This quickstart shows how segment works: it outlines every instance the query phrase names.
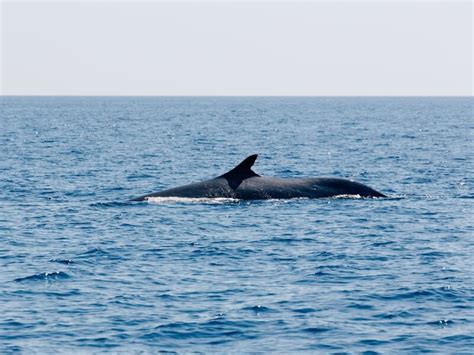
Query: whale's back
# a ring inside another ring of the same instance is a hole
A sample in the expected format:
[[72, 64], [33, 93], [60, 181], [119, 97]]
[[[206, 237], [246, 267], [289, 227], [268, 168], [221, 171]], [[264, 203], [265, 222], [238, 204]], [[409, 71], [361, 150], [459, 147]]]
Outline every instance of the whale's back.
[[277, 199], [300, 198], [319, 198], [343, 195], [357, 195], [363, 197], [385, 197], [383, 194], [363, 184], [353, 181], [345, 179], [329, 178], [292, 178], [286, 179], [282, 178], [262, 177], [250, 177], [242, 182], [235, 192], [236, 198], [243, 199]]

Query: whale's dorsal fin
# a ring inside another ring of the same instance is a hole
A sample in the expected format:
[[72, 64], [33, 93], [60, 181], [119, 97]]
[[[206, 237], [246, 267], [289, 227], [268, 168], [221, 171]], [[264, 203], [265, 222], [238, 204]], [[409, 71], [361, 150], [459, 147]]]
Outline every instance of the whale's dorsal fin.
[[239, 164], [234, 168], [221, 176], [219, 177], [224, 177], [228, 178], [235, 177], [239, 176], [240, 177], [246, 178], [254, 176], [259, 176], [259, 175], [252, 171], [251, 168], [255, 162], [258, 156], [259, 155], [255, 154], [250, 156], [245, 159]]
[[223, 178], [228, 180], [230, 186], [235, 189], [239, 186], [242, 181], [248, 178], [258, 176], [251, 168], [255, 162], [258, 156], [259, 155], [255, 154], [250, 156], [245, 159], [239, 164], [234, 168], [226, 173], [218, 177]]

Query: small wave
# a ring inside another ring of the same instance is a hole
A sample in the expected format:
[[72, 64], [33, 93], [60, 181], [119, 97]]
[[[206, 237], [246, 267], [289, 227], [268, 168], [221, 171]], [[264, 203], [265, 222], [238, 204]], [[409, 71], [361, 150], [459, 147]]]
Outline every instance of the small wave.
[[326, 332], [332, 330], [328, 328], [318, 327], [307, 327], [309, 328], [304, 328], [303, 331], [305, 332], [314, 334]]
[[110, 254], [106, 251], [98, 247], [93, 247], [84, 252], [78, 255], [83, 257], [94, 256], [106, 256]]
[[345, 254], [334, 253], [326, 251], [323, 251], [319, 252], [311, 253], [310, 260], [317, 260], [321, 261], [330, 260], [346, 259], [348, 256]]
[[98, 209], [113, 207], [117, 207], [130, 206], [130, 203], [128, 202], [113, 201], [111, 202], [97, 202], [89, 204], [89, 207], [94, 208], [100, 208]]
[[52, 258], [54, 259], [50, 259], [49, 262], [59, 263], [62, 264], [69, 265], [74, 263], [73, 260], [69, 259], [64, 259], [56, 258]]
[[149, 197], [145, 200], [151, 203], [161, 204], [164, 203], [186, 203], [191, 204], [195, 203], [202, 204], [220, 204], [237, 203], [241, 201], [239, 199], [231, 198], [197, 198], [175, 197]]
[[[394, 196], [389, 196], [382, 198], [380, 198], [386, 201], [398, 201], [403, 200], [408, 198], [408, 196], [406, 195], [392, 195]], [[378, 198], [376, 197], [375, 199], [380, 199]]]
[[307, 313], [313, 313], [317, 311], [315, 308], [297, 308], [299, 309], [294, 309], [293, 312], [298, 313], [306, 314]]
[[271, 313], [275, 311], [272, 309], [261, 305], [257, 305], [255, 306], [251, 306], [243, 308], [244, 311], [248, 311], [252, 312], [256, 314], [265, 313]]
[[428, 322], [429, 325], [441, 327], [446, 327], [450, 326], [455, 322], [449, 319], [439, 319], [441, 320], [433, 321]]
[[57, 272], [50, 272], [52, 273], [46, 272], [40, 273], [24, 277], [18, 278], [17, 277], [14, 281], [18, 282], [31, 281], [45, 281], [56, 280], [69, 279], [70, 277], [67, 273], [59, 271]]
[[[220, 317], [202, 322], [178, 322], [158, 325], [149, 332], [139, 337], [146, 340], [163, 338], [184, 340], [185, 339], [210, 339], [217, 344], [218, 342], [227, 341], [232, 338], [243, 339], [252, 339], [256, 337], [252, 332], [246, 331], [257, 326], [257, 322], [253, 321], [247, 321], [243, 320], [237, 321], [226, 320], [225, 318]], [[224, 339], [216, 339], [220, 337]]]
[[409, 318], [414, 316], [414, 314], [410, 312], [401, 310], [403, 311], [392, 311], [375, 314], [373, 317], [381, 319], [388, 319], [405, 318]]
[[345, 307], [353, 309], [368, 310], [374, 309], [374, 306], [370, 305], [371, 304], [356, 303], [352, 303], [348, 305]]
[[465, 294], [464, 290], [456, 290], [448, 286], [437, 288], [433, 288], [418, 290], [411, 291], [404, 289], [399, 290], [386, 295], [379, 295], [375, 297], [385, 300], [394, 300], [398, 301], [404, 299], [451, 299], [449, 300], [463, 299]]

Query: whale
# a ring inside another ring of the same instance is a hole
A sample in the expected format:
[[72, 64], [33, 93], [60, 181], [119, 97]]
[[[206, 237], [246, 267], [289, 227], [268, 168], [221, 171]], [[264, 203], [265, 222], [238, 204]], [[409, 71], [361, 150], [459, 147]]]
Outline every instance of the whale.
[[251, 169], [259, 155], [255, 154], [249, 156], [231, 170], [220, 176], [207, 180], [167, 189], [157, 192], [148, 194], [131, 199], [130, 201], [144, 201], [154, 197], [206, 198], [225, 198], [243, 200], [283, 199], [304, 198], [325, 198], [337, 196], [354, 196], [368, 198], [381, 198], [387, 196], [361, 183], [347, 179], [323, 177], [315, 178], [290, 178], [268, 177], [260, 176]]

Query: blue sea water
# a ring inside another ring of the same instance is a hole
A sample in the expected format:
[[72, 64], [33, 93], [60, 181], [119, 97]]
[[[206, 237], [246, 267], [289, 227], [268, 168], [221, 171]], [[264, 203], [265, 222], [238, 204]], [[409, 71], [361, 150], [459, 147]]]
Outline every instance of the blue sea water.
[[[473, 98], [293, 98], [36, 97], [0, 97], [0, 352], [41, 352], [163, 351], [180, 352], [311, 352], [416, 353], [421, 352], [472, 353], [474, 348]], [[262, 175], [290, 177], [321, 176], [352, 178], [391, 196], [387, 199], [335, 199], [271, 201], [186, 200], [127, 203], [128, 198], [220, 175], [252, 153], [260, 153], [253, 170]]]

